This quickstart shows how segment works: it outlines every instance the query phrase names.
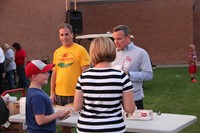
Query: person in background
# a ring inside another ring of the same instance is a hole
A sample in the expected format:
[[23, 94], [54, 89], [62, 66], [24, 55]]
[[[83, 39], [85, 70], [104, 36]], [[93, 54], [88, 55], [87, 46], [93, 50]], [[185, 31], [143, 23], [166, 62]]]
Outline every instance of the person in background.
[[15, 75], [16, 65], [14, 59], [15, 61], [15, 56], [13, 51], [8, 44], [6, 44], [6, 43], [2, 45], [2, 48], [4, 52], [5, 57], [4, 68], [4, 69], [6, 73], [6, 78], [8, 82], [10, 89], [14, 89], [15, 87]]
[[113, 30], [113, 36], [114, 42], [116, 46], [117, 51], [117, 55], [115, 61], [112, 62], [112, 66], [122, 70], [129, 76], [134, 88], [133, 89], [135, 101], [135, 103], [137, 107], [137, 109], [144, 109], [143, 100], [144, 96], [143, 87], [143, 83], [144, 81], [151, 80], [153, 77], [153, 73], [150, 59], [148, 53], [143, 49], [135, 45], [131, 40], [131, 35], [129, 27], [125, 25], [118, 25], [120, 26], [116, 26]]
[[[78, 78], [83, 71], [89, 68], [90, 63], [89, 56], [85, 48], [80, 45], [73, 42], [73, 32], [72, 27], [69, 23], [64, 23], [59, 26], [58, 31], [59, 29], [59, 38], [61, 42], [62, 46], [57, 49], [54, 53], [53, 60], [53, 64], [54, 62], [55, 66], [52, 72], [51, 79], [51, 91], [50, 93], [52, 102], [57, 104], [60, 105], [65, 105], [71, 103], [73, 103], [76, 85]], [[71, 128], [67, 127], [63, 127], [63, 132], [69, 133], [71, 132]]]
[[196, 82], [198, 81], [195, 79], [195, 75], [197, 72], [197, 61], [198, 63], [197, 58], [195, 46], [194, 44], [190, 44], [189, 47], [189, 53], [188, 57], [189, 61], [189, 72], [191, 80], [191, 82], [195, 83]]
[[0, 94], [4, 93], [3, 92], [3, 86], [2, 88], [3, 81], [2, 83], [3, 79], [4, 65], [5, 58], [4, 53], [1, 47], [0, 48]]
[[47, 94], [42, 90], [42, 86], [46, 85], [48, 82], [49, 73], [47, 72], [50, 71], [54, 66], [54, 64], [50, 64], [46, 65], [46, 64], [39, 60], [34, 60], [30, 62], [32, 63], [27, 64], [26, 68], [25, 69], [26, 76], [30, 79], [30, 85], [27, 92], [26, 97], [26, 117], [27, 129], [29, 133], [55, 133], [56, 131], [56, 123], [55, 119], [59, 118], [63, 118], [67, 116], [70, 112], [66, 113], [66, 110], [61, 109], [56, 112], [54, 112], [54, 111], [51, 100]]
[[116, 51], [115, 46], [112, 40], [108, 38], [103, 37], [99, 37], [94, 39], [91, 43], [90, 48], [90, 55], [91, 61], [93, 68], [90, 68], [82, 73], [78, 80], [76, 88], [75, 96], [74, 101], [74, 108], [76, 111], [80, 111], [80, 115], [77, 124], [77, 132], [107, 132], [122, 133], [126, 131], [125, 124], [123, 118], [122, 111], [122, 107], [128, 113], [133, 113], [135, 109], [135, 106], [133, 92], [133, 87], [131, 82], [126, 74], [122, 71], [117, 70], [111, 67], [111, 62], [115, 60], [116, 55]]
[[18, 88], [28, 88], [29, 85], [28, 80], [25, 74], [25, 70], [24, 69], [25, 65], [26, 51], [23, 49], [22, 48], [20, 44], [18, 43], [13, 43], [12, 47], [14, 48], [15, 52], [15, 61], [16, 65], [17, 73], [19, 80], [18, 84]]

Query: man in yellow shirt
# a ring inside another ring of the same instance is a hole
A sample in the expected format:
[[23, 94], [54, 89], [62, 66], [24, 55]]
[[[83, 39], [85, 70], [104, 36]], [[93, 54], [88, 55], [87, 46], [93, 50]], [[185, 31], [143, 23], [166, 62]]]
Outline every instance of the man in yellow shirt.
[[[69, 103], [73, 103], [76, 85], [78, 78], [83, 71], [89, 68], [90, 63], [89, 56], [85, 48], [80, 45], [73, 42], [73, 32], [72, 27], [69, 23], [64, 23], [59, 26], [58, 31], [59, 29], [59, 37], [62, 44], [62, 46], [55, 50], [53, 58], [53, 62], [55, 66], [52, 73], [51, 80], [51, 91], [50, 93], [52, 102], [57, 104], [60, 105], [64, 105]], [[63, 128], [64, 132], [69, 132], [69, 128], [65, 127], [66, 128]]]

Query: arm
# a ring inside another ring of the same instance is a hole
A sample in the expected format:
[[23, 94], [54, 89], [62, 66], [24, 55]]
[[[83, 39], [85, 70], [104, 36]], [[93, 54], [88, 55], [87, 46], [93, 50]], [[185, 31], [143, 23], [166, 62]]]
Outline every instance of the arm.
[[129, 76], [131, 81], [144, 81], [151, 80], [153, 77], [153, 72], [151, 71], [138, 71], [140, 72], [129, 71]]
[[133, 113], [135, 110], [135, 104], [134, 100], [133, 91], [131, 90], [129, 91], [123, 92], [123, 97], [122, 95], [123, 99], [123, 107], [125, 112], [129, 113]]
[[10, 58], [5, 60], [5, 65], [8, 66], [14, 59], [14, 57], [12, 57]]
[[123, 74], [122, 77], [123, 77], [122, 79], [123, 83], [122, 81], [123, 86], [124, 90], [123, 88], [122, 101], [123, 107], [125, 112], [129, 113], [133, 113], [135, 110], [135, 105], [133, 91], [133, 87], [131, 82], [129, 78], [126, 74]]
[[56, 97], [55, 93], [56, 81], [56, 71], [57, 70], [53, 69], [51, 77], [51, 83], [50, 88], [51, 86], [50, 93], [51, 101], [54, 103], [56, 99], [55, 95]]
[[8, 66], [11, 62], [15, 60], [15, 56], [14, 52], [10, 49], [9, 48], [6, 52], [5, 57], [5, 65]]
[[35, 118], [38, 125], [42, 125], [50, 122], [56, 119], [57, 118], [63, 118], [68, 115], [69, 115], [69, 112], [67, 112], [64, 110], [58, 110], [58, 111], [50, 115], [38, 114], [40, 115], [35, 115]]
[[138, 81], [142, 82], [144, 81], [151, 80], [153, 77], [153, 72], [152, 67], [148, 53], [145, 51], [141, 51], [140, 55], [139, 53], [137, 60], [138, 60], [136, 63], [138, 64], [135, 64], [135, 62], [131, 64], [132, 65], [134, 66], [130, 66], [129, 74], [130, 80], [134, 82], [134, 81]]
[[[39, 94], [35, 94], [37, 95], [34, 95], [27, 99], [31, 99], [27, 101], [26, 100], [26, 104], [29, 104], [28, 111], [29, 109], [33, 111], [36, 123], [39, 125], [42, 125], [50, 122], [56, 119], [57, 118], [64, 118], [67, 114], [68, 116], [69, 112], [64, 112], [67, 110], [61, 109], [56, 112], [53, 112], [53, 110], [51, 102], [49, 102], [49, 98], [46, 96]], [[46, 114], [47, 113], [49, 114]]]
[[90, 59], [89, 55], [84, 47], [83, 49], [82, 47], [80, 54], [81, 52], [80, 57], [80, 64], [82, 72], [89, 68], [90, 66], [89, 67], [90, 63]]
[[[195, 56], [191, 54], [190, 53], [188, 59], [189, 57], [189, 64], [197, 65], [198, 61], [197, 60], [197, 56], [195, 54]], [[194, 57], [195, 57], [195, 58], [194, 59]]]
[[83, 96], [83, 92], [81, 90], [77, 90], [75, 91], [74, 102], [74, 110], [77, 111], [81, 110], [83, 106], [83, 100], [84, 100]]

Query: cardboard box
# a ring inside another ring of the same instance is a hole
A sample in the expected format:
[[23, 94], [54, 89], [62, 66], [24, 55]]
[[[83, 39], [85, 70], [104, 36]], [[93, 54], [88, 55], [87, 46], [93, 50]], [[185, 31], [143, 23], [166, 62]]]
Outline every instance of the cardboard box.
[[[24, 130], [24, 128], [22, 127], [24, 127], [23, 123], [20, 123], [10, 122], [10, 126], [9, 124], [8, 128], [3, 127], [3, 133], [25, 133], [28, 131]], [[9, 102], [7, 106], [9, 110], [11, 116], [12, 115], [19, 114], [20, 109], [19, 102], [20, 101], [17, 101], [13, 102]]]
[[3, 128], [3, 133], [27, 133], [27, 131], [25, 130], [23, 130], [23, 124], [21, 123], [16, 123], [12, 122], [8, 128], [3, 127], [5, 128]]
[[14, 102], [9, 102], [7, 106], [10, 112], [10, 115], [19, 114], [20, 109], [19, 102], [20, 101], [16, 101]]
[[138, 110], [134, 110], [136, 111], [132, 114], [124, 112], [123, 114], [125, 119], [141, 120], [149, 120], [153, 119], [153, 111], [151, 110], [142, 110], [136, 109]]

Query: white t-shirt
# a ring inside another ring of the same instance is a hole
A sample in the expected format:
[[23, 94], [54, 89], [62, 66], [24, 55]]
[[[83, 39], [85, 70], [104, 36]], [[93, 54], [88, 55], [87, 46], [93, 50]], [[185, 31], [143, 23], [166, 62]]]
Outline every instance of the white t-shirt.
[[[15, 54], [12, 49], [8, 49], [5, 54], [5, 62], [4, 66], [5, 72], [12, 71], [10, 70], [15, 70], [16, 69], [15, 58]], [[7, 61], [10, 60], [10, 61], [8, 64]]]
[[4, 53], [1, 47], [0, 50], [0, 63], [3, 63], [5, 59]]

